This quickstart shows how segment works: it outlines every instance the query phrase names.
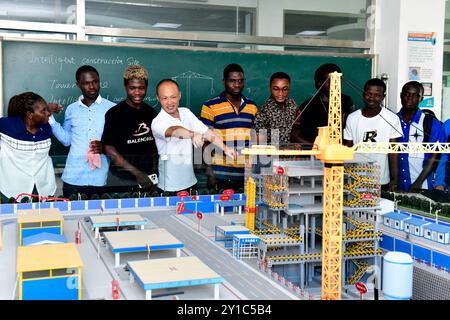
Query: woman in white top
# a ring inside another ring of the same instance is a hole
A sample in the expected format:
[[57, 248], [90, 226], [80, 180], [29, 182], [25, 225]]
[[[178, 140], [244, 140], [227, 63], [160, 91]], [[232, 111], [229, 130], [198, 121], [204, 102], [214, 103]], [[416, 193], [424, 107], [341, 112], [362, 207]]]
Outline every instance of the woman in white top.
[[43, 98], [37, 94], [32, 92], [25, 92], [11, 98], [8, 107], [8, 117], [0, 118], [0, 190], [3, 199], [12, 197], [16, 197], [22, 193], [37, 194], [45, 196], [54, 195], [56, 188], [55, 176], [51, 158], [50, 159], [49, 152], [51, 141], [52, 131], [48, 121], [50, 115], [47, 104]]

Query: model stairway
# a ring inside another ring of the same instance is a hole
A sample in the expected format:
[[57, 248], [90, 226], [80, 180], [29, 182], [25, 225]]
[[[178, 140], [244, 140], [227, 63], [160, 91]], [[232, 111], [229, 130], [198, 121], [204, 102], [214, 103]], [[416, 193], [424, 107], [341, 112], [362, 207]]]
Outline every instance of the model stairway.
[[364, 242], [360, 242], [354, 243], [346, 247], [346, 250], [344, 254], [344, 257], [348, 258], [361, 257], [373, 256], [382, 254], [382, 250], [380, 249], [375, 250], [373, 241], [366, 241]]
[[281, 229], [265, 221], [261, 224], [268, 229], [263, 229], [257, 230], [253, 233], [259, 236], [262, 242], [263, 242], [268, 246], [273, 246], [289, 244], [294, 245], [300, 245], [303, 241], [301, 237], [295, 231], [290, 229], [286, 229], [285, 232], [282, 232]]
[[264, 229], [258, 229], [253, 232], [253, 234], [258, 235], [277, 234], [281, 233], [281, 230], [277, 227], [265, 221], [264, 220], [261, 224], [263, 225]]
[[[355, 240], [381, 240], [382, 233], [380, 232], [368, 231], [363, 231], [355, 229], [353, 229], [347, 231], [343, 238], [344, 241]], [[316, 227], [315, 231], [316, 235], [322, 236], [322, 230], [320, 227]]]
[[[321, 253], [311, 253], [302, 255], [298, 254], [294, 254], [278, 255], [266, 256], [267, 261], [269, 267], [276, 264], [295, 264], [305, 262], [321, 262]], [[361, 258], [372, 257], [376, 255], [382, 255], [382, 250], [378, 249], [376, 252], [374, 248], [356, 248], [352, 247], [347, 250], [344, 254], [344, 258]]]
[[357, 266], [357, 269], [350, 279], [348, 280], [348, 284], [351, 285], [353, 285], [360, 280], [363, 275], [366, 271], [368, 269], [369, 265], [367, 262], [361, 261], [356, 261], [356, 260], [352, 262]]
[[[378, 201], [377, 197], [373, 197], [373, 193], [378, 189], [379, 183], [379, 179], [376, 174], [376, 170], [375, 167], [368, 165], [351, 165], [349, 166], [345, 166], [344, 171], [347, 177], [351, 177], [353, 181], [349, 183], [344, 184], [344, 190], [350, 193], [353, 197], [352, 199], [348, 199], [344, 200], [344, 206], [351, 207], [373, 207], [377, 205]], [[365, 197], [366, 193], [370, 195], [369, 197]]]
[[268, 263], [268, 267], [270, 267], [275, 264], [296, 264], [302, 262], [320, 262], [321, 260], [321, 253], [310, 253], [308, 254], [302, 254], [304, 255], [296, 254], [284, 255], [270, 256], [266, 256], [267, 261]]
[[374, 225], [367, 223], [358, 221], [347, 216], [346, 221], [356, 227], [353, 229], [347, 229], [346, 233], [343, 240], [381, 240], [382, 233], [378, 231], [379, 232], [374, 233]]

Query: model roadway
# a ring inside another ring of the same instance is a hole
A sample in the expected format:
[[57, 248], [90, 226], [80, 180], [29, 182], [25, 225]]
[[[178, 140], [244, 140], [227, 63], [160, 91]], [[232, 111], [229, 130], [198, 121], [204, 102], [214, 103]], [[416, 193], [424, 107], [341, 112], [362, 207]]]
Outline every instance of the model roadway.
[[146, 217], [159, 227], [164, 228], [183, 243], [189, 251], [221, 276], [248, 299], [255, 300], [290, 300], [295, 297], [283, 289], [277, 288], [278, 284], [268, 279], [257, 270], [249, 266], [242, 261], [236, 259], [226, 250], [203, 234], [199, 233], [195, 225], [190, 224], [184, 219], [179, 219], [176, 215], [172, 215], [174, 210], [167, 210], [163, 211], [159, 210], [161, 212], [139, 213]]

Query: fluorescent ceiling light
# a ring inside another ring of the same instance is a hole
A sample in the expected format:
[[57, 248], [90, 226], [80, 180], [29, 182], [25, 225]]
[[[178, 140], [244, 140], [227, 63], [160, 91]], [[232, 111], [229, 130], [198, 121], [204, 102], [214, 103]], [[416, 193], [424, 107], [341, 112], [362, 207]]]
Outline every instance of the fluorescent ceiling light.
[[152, 27], [157, 28], [168, 28], [175, 29], [181, 26], [181, 24], [169, 23], [156, 23], [152, 25]]
[[296, 33], [296, 35], [309, 36], [314, 36], [318, 35], [323, 34], [326, 32], [324, 31], [318, 31], [310, 30], [306, 30], [301, 32]]

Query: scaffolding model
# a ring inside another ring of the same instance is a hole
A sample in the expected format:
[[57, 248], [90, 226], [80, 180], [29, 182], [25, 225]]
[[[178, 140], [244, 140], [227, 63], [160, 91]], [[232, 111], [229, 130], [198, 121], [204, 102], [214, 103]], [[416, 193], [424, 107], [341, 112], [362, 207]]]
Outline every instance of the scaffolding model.
[[[264, 171], [259, 170], [259, 174], [252, 175], [254, 181], [258, 181], [255, 189], [261, 189], [262, 201], [258, 207], [256, 219], [256, 228], [252, 233], [260, 238], [258, 249], [258, 258], [274, 271], [298, 285], [302, 289], [320, 284], [320, 280], [313, 279], [321, 273], [317, 269], [322, 266], [321, 240], [323, 236], [322, 218], [323, 206], [323, 165], [318, 161], [307, 160], [299, 161], [274, 161], [271, 167]], [[340, 286], [344, 286], [353, 284], [362, 278], [370, 265], [378, 263], [376, 259], [382, 253], [378, 246], [378, 242], [381, 238], [381, 233], [374, 231], [376, 227], [368, 223], [364, 223], [350, 217], [355, 212], [363, 210], [373, 212], [379, 209], [379, 182], [376, 168], [371, 163], [354, 163], [345, 164], [344, 203], [348, 203], [343, 209], [347, 216], [344, 220], [343, 227], [343, 250], [342, 269], [343, 275]], [[356, 198], [361, 200], [357, 202], [351, 200]], [[352, 191], [356, 190], [361, 194], [356, 194]]]
[[241, 234], [237, 234], [233, 236], [233, 241], [232, 254], [236, 259], [249, 258], [257, 258], [258, 254], [258, 247], [260, 240], [258, 236], [250, 234], [249, 235]]

